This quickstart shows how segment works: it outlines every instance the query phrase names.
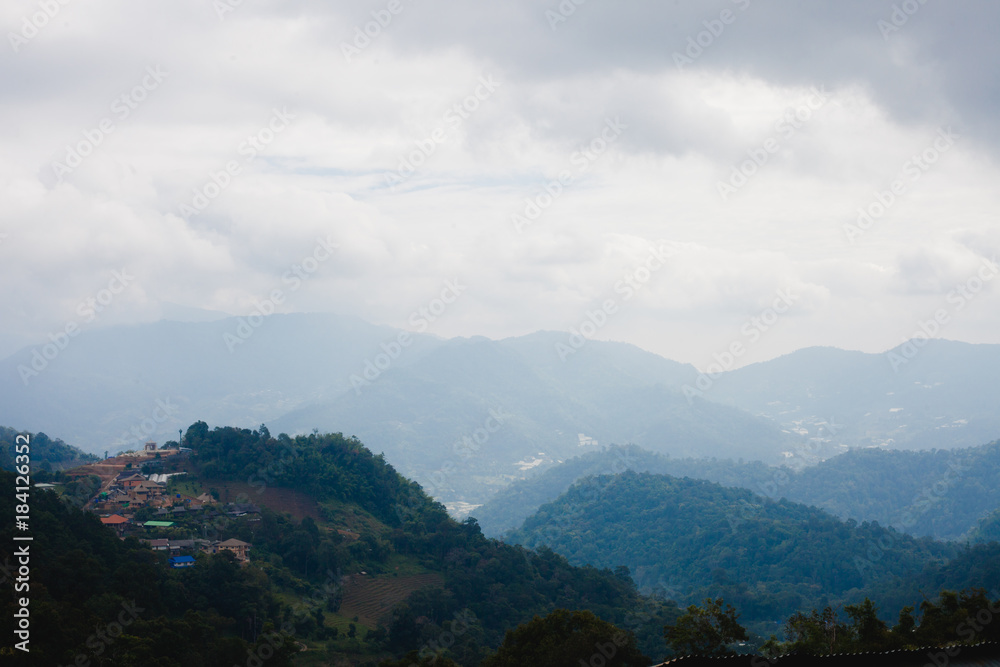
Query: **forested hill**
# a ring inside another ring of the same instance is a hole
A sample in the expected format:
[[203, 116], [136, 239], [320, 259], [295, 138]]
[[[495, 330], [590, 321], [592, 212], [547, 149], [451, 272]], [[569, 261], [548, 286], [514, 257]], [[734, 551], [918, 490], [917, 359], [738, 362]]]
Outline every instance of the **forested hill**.
[[0, 469], [14, 470], [16, 452], [15, 448], [16, 444], [24, 444], [25, 440], [17, 440], [18, 436], [26, 436], [29, 445], [31, 465], [34, 470], [59, 470], [65, 467], [97, 460], [95, 456], [89, 454], [58, 439], [53, 440], [43, 433], [32, 434], [27, 432], [21, 432], [8, 427], [0, 426]]
[[823, 508], [839, 516], [878, 521], [884, 525], [896, 526], [914, 535], [928, 535], [943, 539], [962, 539], [976, 527], [984, 516], [1000, 507], [1000, 440], [988, 444], [964, 449], [920, 451], [885, 451], [874, 449], [852, 450], [792, 476], [782, 494], [791, 499]]
[[777, 469], [760, 462], [738, 463], [730, 460], [673, 458], [631, 444], [611, 447], [581, 455], [545, 470], [530, 478], [515, 482], [500, 491], [482, 506], [471, 512], [487, 536], [499, 536], [511, 529], [517, 528], [543, 505], [554, 500], [578, 480], [592, 475], [615, 474], [629, 470], [708, 480], [729, 486], [757, 489], [773, 479]]
[[628, 566], [641, 589], [661, 589], [669, 596], [688, 602], [719, 594], [738, 608], [747, 621], [779, 621], [796, 610], [850, 600], [877, 583], [914, 576], [935, 560], [950, 558], [958, 549], [953, 545], [913, 537], [870, 523], [844, 522], [823, 511], [785, 500], [772, 501], [742, 489], [727, 488], [710, 482], [628, 471], [620, 474], [589, 477], [575, 484], [554, 502], [546, 505], [506, 538], [529, 547], [546, 545], [578, 564], [588, 563], [601, 567]]
[[[473, 619], [471, 630], [460, 637], [449, 651], [463, 664], [474, 664], [502, 641], [507, 630], [558, 608], [592, 611], [602, 619], [633, 631], [646, 655], [661, 655], [664, 649], [662, 625], [678, 615], [675, 605], [641, 598], [627, 572], [572, 566], [561, 556], [544, 549], [540, 554], [484, 537], [473, 519], [460, 524], [448, 516], [443, 506], [426, 495], [418, 485], [400, 475], [379, 455], [374, 455], [357, 440], [340, 435], [272, 436], [266, 429], [209, 428], [200, 421], [188, 429], [183, 442], [194, 450], [192, 463], [199, 479], [234, 479], [249, 485], [251, 499], [267, 496], [256, 489], [279, 487], [302, 491], [316, 501], [320, 515], [315, 530], [297, 530], [293, 541], [263, 540], [259, 530], [253, 541], [266, 559], [277, 555], [286, 564], [294, 562], [289, 550], [318, 560], [296, 564], [292, 574], [306, 579], [306, 572], [367, 572], [373, 576], [390, 578], [400, 571], [432, 573], [441, 576], [441, 587], [421, 590], [393, 610], [384, 627], [384, 635], [373, 635], [371, 647], [399, 654], [418, 648], [427, 640], [441, 634], [455, 615], [467, 611]], [[348, 543], [339, 536], [345, 528], [360, 535]]]
[[900, 451], [870, 449], [853, 450], [798, 471], [754, 462], [708, 459], [679, 459], [651, 453], [633, 445], [617, 446], [579, 456], [500, 491], [489, 502], [472, 512], [487, 535], [498, 535], [521, 524], [523, 520], [585, 476], [620, 472], [626, 469], [707, 480], [727, 486], [741, 487], [774, 499], [783, 498], [821, 508], [841, 518], [877, 522], [914, 535], [953, 540], [975, 539], [980, 521], [1000, 506], [1000, 441], [980, 446], [956, 450]]
[[[271, 436], [267, 429], [210, 428], [201, 421], [189, 427], [181, 443], [193, 450], [189, 458], [171, 457], [164, 467], [189, 473], [171, 480], [171, 493], [214, 492], [260, 506], [258, 518], [222, 516], [209, 505], [174, 517], [167, 538], [237, 538], [252, 544], [249, 567], [239, 567], [228, 554], [197, 555], [194, 568], [169, 569], [166, 552], [155, 552], [131, 538], [121, 541], [92, 514], [76, 509], [50, 491], [32, 491], [32, 525], [38, 536], [32, 547], [32, 652], [16, 663], [28, 665], [72, 664], [77, 657], [176, 667], [245, 664], [248, 650], [273, 654], [265, 664], [283, 666], [301, 646], [326, 660], [369, 666], [419, 650], [441, 656], [441, 664], [477, 665], [502, 642], [506, 631], [559, 608], [590, 611], [606, 621], [634, 632], [639, 650], [657, 657], [665, 651], [662, 628], [680, 615], [675, 605], [640, 597], [627, 572], [573, 566], [551, 551], [532, 552], [483, 537], [474, 521], [455, 522], [444, 509], [357, 440], [339, 435]], [[116, 619], [125, 604], [140, 608], [125, 637], [102, 644], [92, 633]], [[308, 516], [296, 517], [268, 504], [294, 497]], [[388, 604], [373, 596], [403, 589], [415, 579], [423, 582]], [[13, 516], [13, 494], [0, 500], [0, 512]], [[1, 544], [11, 545], [12, 522], [0, 531]], [[10, 564], [12, 553], [0, 545], [0, 561]], [[0, 472], [0, 482], [13, 489], [12, 475]], [[12, 619], [11, 596], [0, 609]], [[146, 507], [136, 512], [140, 524], [152, 510]], [[352, 611], [340, 607], [353, 595]], [[280, 648], [261, 648], [269, 640]], [[368, 618], [358, 618], [362, 606]]]

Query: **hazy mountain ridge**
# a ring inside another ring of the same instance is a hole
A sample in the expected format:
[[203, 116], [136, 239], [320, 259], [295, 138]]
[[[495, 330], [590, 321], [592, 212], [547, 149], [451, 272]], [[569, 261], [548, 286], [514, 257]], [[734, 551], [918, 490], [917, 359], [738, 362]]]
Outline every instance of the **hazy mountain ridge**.
[[[555, 348], [568, 334], [545, 331], [496, 341], [480, 337], [445, 340], [375, 325], [350, 317], [299, 314], [269, 316], [255, 329], [242, 318], [115, 327], [81, 333], [51, 360], [38, 362], [41, 345], [23, 350], [0, 363], [0, 424], [52, 433], [92, 453], [134, 447], [148, 439], [164, 442], [197, 417], [215, 423], [257, 427], [261, 422], [288, 433], [308, 433], [314, 429], [357, 435], [442, 500], [476, 504], [528, 473], [610, 442], [630, 442], [670, 456], [745, 458], [777, 463], [788, 459], [813, 463], [854, 443], [887, 442], [886, 433], [915, 446], [933, 435], [935, 447], [954, 447], [1000, 423], [989, 410], [1000, 402], [995, 385], [985, 382], [999, 346], [972, 346], [936, 340], [896, 374], [881, 356], [816, 347], [724, 374], [702, 398], [684, 396], [684, 387], [696, 382], [698, 370], [626, 344], [591, 340], [563, 362]], [[946, 422], [966, 424], [942, 429], [922, 402], [931, 393], [942, 402]], [[922, 416], [911, 432], [898, 418], [919, 411]], [[41, 370], [21, 377], [34, 361]], [[871, 400], [875, 417], [863, 412]]]
[[[329, 315], [272, 315], [239, 344], [241, 319], [110, 328], [81, 334], [24, 387], [17, 368], [30, 363], [33, 350], [25, 350], [0, 363], [0, 423], [47, 429], [91, 451], [138, 446], [141, 441], [174, 439], [175, 431], [201, 414], [210, 422], [256, 427], [264, 421], [277, 430], [304, 434], [316, 429], [359, 436], [442, 499], [480, 502], [532, 466], [545, 466], [580, 452], [582, 443], [633, 440], [662, 451], [732, 453], [739, 449], [757, 457], [774, 459], [795, 440], [766, 421], [731, 407], [698, 400], [689, 403], [680, 393], [682, 383], [697, 376], [695, 369], [624, 344], [591, 341], [563, 364], [554, 347], [565, 335], [547, 332], [498, 341], [482, 338], [442, 340]], [[503, 416], [499, 427], [484, 433], [492, 411]], [[457, 452], [455, 444], [475, 436], [474, 446]]]
[[[657, 358], [626, 345], [626, 355], [609, 354], [602, 344], [589, 344], [572, 361], [541, 366], [524, 356], [525, 348], [538, 355], [538, 347], [520, 339], [506, 340], [452, 340], [405, 368], [392, 368], [358, 396], [350, 393], [340, 399], [291, 413], [273, 423], [276, 429], [299, 433], [315, 425], [322, 430], [343, 429], [363, 439], [423, 484], [433, 486], [436, 497], [443, 492], [473, 503], [484, 497], [482, 485], [503, 486], [519, 471], [510, 465], [518, 461], [550, 463], [581, 452], [580, 433], [601, 442], [626, 438], [658, 451], [686, 454], [702, 451], [733, 455], [741, 448], [750, 455], [776, 460], [781, 449], [792, 445], [793, 437], [783, 434], [766, 421], [729, 407], [698, 400], [689, 403], [678, 390], [663, 384], [634, 384], [652, 379]], [[453, 444], [481, 429], [492, 408], [510, 416], [471, 456], [456, 455]], [[651, 356], [648, 365], [618, 363], [620, 356]], [[440, 483], [434, 481], [450, 464], [457, 470]], [[661, 364], [677, 377], [673, 362]]]
[[887, 446], [896, 449], [974, 446], [1000, 437], [1000, 385], [995, 381], [1000, 367], [1000, 345], [967, 343], [934, 339], [916, 348], [911, 341], [879, 355], [824, 347], [807, 348], [764, 362], [752, 364], [722, 375], [712, 387], [709, 398], [737, 406], [752, 413], [767, 416], [789, 430], [801, 429], [821, 419], [830, 425], [819, 436], [835, 445], [850, 447]]
[[[25, 349], [0, 362], [0, 423], [54, 433], [88, 451], [96, 452], [139, 444], [145, 439], [175, 439], [177, 430], [185, 427], [199, 416], [217, 422], [255, 426], [278, 417], [295, 408], [345, 392], [350, 386], [349, 375], [363, 370], [364, 359], [377, 355], [380, 343], [396, 332], [355, 318], [326, 315], [271, 315], [241, 343], [227, 345], [225, 335], [237, 336], [241, 317], [204, 322], [160, 322], [144, 325], [113, 327], [80, 333], [36, 375], [22, 382], [20, 368], [31, 367], [33, 352], [44, 346]], [[418, 354], [438, 343], [433, 337], [414, 334], [411, 352]], [[132, 434], [123, 443], [122, 434]]]

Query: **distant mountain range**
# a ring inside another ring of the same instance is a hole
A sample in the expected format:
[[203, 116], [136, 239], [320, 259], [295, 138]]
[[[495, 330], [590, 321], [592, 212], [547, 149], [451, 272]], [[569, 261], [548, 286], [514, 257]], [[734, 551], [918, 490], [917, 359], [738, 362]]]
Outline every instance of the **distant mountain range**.
[[1000, 347], [934, 341], [896, 374], [882, 356], [814, 348], [721, 375], [701, 398], [684, 394], [698, 382], [698, 370], [621, 343], [590, 341], [564, 362], [555, 350], [567, 334], [544, 332], [496, 341], [480, 337], [445, 340], [330, 314], [273, 315], [251, 323], [243, 318], [110, 327], [27, 348], [0, 362], [0, 425], [46, 433], [94, 453], [137, 447], [146, 440], [165, 441], [194, 421], [254, 428], [264, 422], [276, 432], [303, 433], [314, 429], [356, 435], [451, 508], [477, 506], [513, 480], [608, 443], [627, 442], [676, 457], [740, 457], [770, 462], [812, 463], [850, 447], [891, 442], [896, 446], [948, 448], [993, 439], [1000, 431], [1000, 386], [985, 379], [996, 368]]
[[818, 432], [821, 441], [849, 447], [888, 446], [895, 449], [924, 449], [979, 445], [1000, 438], [1000, 345], [971, 344], [933, 339], [919, 348], [908, 342], [884, 354], [868, 354], [823, 347], [807, 348], [766, 362], [754, 364], [723, 374], [713, 385], [708, 397], [775, 420], [787, 430], [803, 433]]
[[[655, 451], [684, 455], [746, 456], [776, 461], [801, 438], [782, 432], [771, 422], [732, 407], [701, 400], [690, 402], [679, 392], [679, 385], [695, 370], [619, 343], [591, 343], [564, 363], [553, 353], [559, 334], [541, 333], [507, 340], [457, 339], [445, 342], [404, 368], [392, 369], [359, 394], [348, 392], [339, 398], [295, 411], [273, 422], [277, 431], [300, 432], [317, 426], [321, 431], [348, 428], [440, 498], [442, 492], [471, 503], [482, 502], [484, 489], [498, 490], [535, 466], [549, 465], [610, 441], [633, 441]], [[490, 416], [491, 410], [502, 417], [500, 423]]]

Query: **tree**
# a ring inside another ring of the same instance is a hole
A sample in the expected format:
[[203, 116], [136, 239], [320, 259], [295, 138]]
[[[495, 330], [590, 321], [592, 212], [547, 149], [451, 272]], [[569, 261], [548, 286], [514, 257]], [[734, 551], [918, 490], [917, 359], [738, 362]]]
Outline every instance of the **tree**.
[[738, 622], [739, 616], [731, 605], [727, 605], [723, 609], [723, 598], [717, 598], [716, 600], [706, 599], [701, 607], [693, 605], [688, 607], [685, 614], [679, 617], [674, 625], [664, 626], [664, 635], [668, 645], [675, 653], [682, 655], [717, 656], [735, 654], [728, 647], [731, 643], [748, 640], [747, 632]]
[[496, 653], [483, 661], [482, 667], [521, 667], [525, 665], [545, 665], [594, 664], [598, 662], [607, 667], [637, 667], [646, 665], [650, 662], [637, 648], [632, 634], [600, 619], [589, 611], [572, 611], [557, 609], [544, 618], [536, 616], [529, 622], [507, 632], [503, 642]]
[[797, 612], [785, 622], [785, 632], [790, 641], [789, 650], [813, 655], [825, 655], [849, 650], [851, 635], [850, 628], [838, 620], [837, 614], [831, 607], [827, 607], [820, 613], [813, 609], [809, 615]]
[[889, 628], [877, 615], [878, 610], [870, 599], [866, 597], [863, 602], [857, 605], [848, 605], [843, 608], [851, 620], [851, 630], [856, 650], [862, 652], [878, 652], [893, 649]]

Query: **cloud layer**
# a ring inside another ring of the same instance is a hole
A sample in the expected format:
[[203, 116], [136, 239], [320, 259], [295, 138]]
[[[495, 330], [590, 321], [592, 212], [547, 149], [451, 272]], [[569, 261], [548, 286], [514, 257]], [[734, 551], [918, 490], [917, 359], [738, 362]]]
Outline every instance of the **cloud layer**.
[[[504, 335], [578, 327], [604, 300], [617, 297], [623, 307], [594, 335], [627, 342], [703, 368], [785, 289], [797, 301], [748, 351], [741, 364], [817, 344], [879, 352], [899, 343], [942, 307], [956, 311], [941, 336], [973, 342], [1000, 342], [997, 282], [985, 278], [960, 310], [947, 297], [962, 286], [969, 290], [1000, 245], [998, 218], [997, 43], [990, 29], [1000, 18], [995, 3], [680, 1], [616, 3], [572, 0], [464, 3], [263, 1], [43, 3], [16, 0], [0, 9], [9, 48], [1, 58], [0, 245], [0, 355], [43, 339], [72, 320], [92, 327], [156, 319], [180, 306], [244, 314], [297, 270], [304, 276], [281, 307], [287, 311], [334, 311], [402, 327], [453, 278], [469, 288], [429, 330], [440, 335]], [[321, 239], [337, 245], [336, 255], [310, 272], [301, 268]], [[640, 281], [651, 248], [672, 247], [671, 258]], [[135, 278], [104, 305], [98, 301], [117, 270]], [[627, 301], [619, 284], [630, 277], [639, 282]]]

